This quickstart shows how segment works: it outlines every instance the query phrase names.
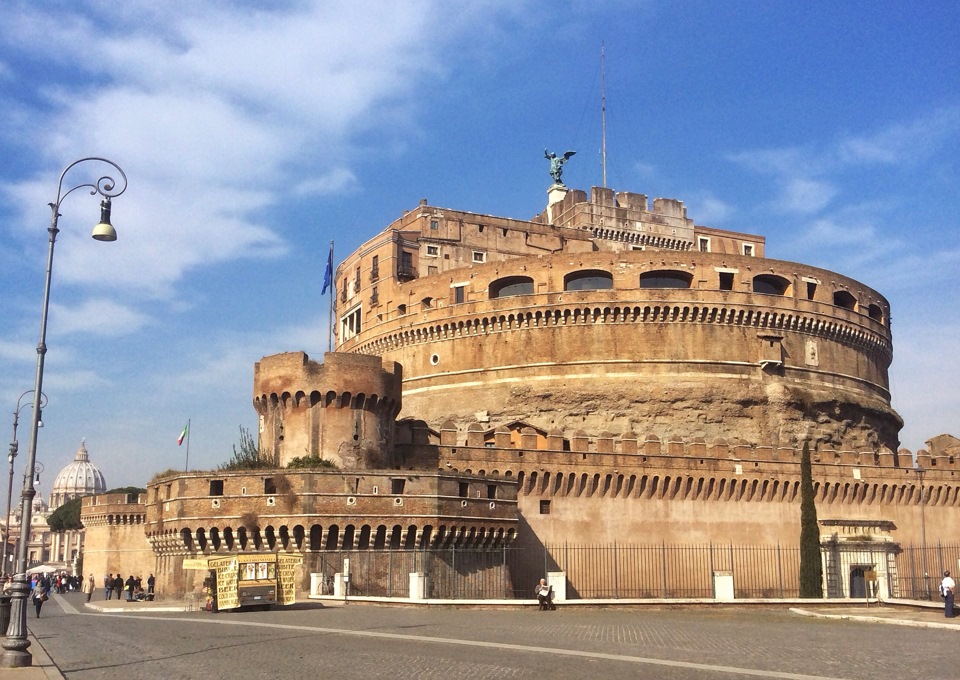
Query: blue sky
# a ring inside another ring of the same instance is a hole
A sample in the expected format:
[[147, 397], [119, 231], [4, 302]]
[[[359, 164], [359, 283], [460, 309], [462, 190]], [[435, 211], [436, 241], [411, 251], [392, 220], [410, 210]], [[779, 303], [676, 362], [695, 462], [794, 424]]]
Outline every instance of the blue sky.
[[[45, 497], [56, 472], [71, 460], [82, 439], [111, 486], [142, 485], [157, 471], [184, 466], [185, 450], [175, 439], [191, 419], [190, 467], [212, 468], [229, 458], [242, 426], [253, 431], [252, 365], [264, 355], [302, 349], [319, 360], [327, 347], [327, 301], [319, 295], [329, 241], [341, 257], [418, 202], [526, 219], [543, 210], [550, 180], [542, 150], [578, 150], [563, 172], [568, 187], [600, 185], [600, 49], [606, 47], [608, 186], [684, 201], [698, 224], [765, 234], [769, 257], [803, 262], [849, 275], [882, 292], [892, 304], [895, 356], [891, 376], [894, 404], [906, 422], [901, 445], [914, 451], [940, 432], [958, 433], [960, 360], [955, 280], [960, 258], [960, 82], [956, 37], [960, 11], [954, 2], [557, 1], [420, 1], [260, 2], [7, 2], [0, 32], [0, 407], [0, 432], [9, 431], [19, 393], [33, 388], [49, 218], [60, 172], [74, 159], [100, 155], [120, 164], [130, 187], [113, 205], [119, 241], [105, 245], [88, 238], [99, 211], [96, 199], [78, 190], [64, 201], [54, 266], [44, 390], [49, 398], [38, 448]], [[67, 187], [97, 178], [101, 167], [85, 163], [66, 177]], [[29, 406], [21, 412], [21, 452], [27, 450]]]

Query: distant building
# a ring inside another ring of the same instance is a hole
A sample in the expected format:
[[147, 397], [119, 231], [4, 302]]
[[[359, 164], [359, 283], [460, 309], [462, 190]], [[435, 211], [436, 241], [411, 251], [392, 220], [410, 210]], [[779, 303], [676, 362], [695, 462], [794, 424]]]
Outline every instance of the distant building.
[[[88, 452], [83, 441], [75, 454], [75, 459], [58, 473], [54, 480], [48, 503], [38, 494], [33, 503], [32, 527], [28, 545], [28, 564], [49, 564], [73, 573], [82, 550], [83, 530], [53, 532], [48, 523], [49, 515], [70, 500], [90, 495], [101, 494], [107, 489], [102, 472], [90, 461]], [[21, 508], [18, 503], [12, 512], [10, 532], [11, 540], [15, 545], [20, 535]], [[16, 549], [12, 547], [8, 554], [8, 573], [16, 562]]]

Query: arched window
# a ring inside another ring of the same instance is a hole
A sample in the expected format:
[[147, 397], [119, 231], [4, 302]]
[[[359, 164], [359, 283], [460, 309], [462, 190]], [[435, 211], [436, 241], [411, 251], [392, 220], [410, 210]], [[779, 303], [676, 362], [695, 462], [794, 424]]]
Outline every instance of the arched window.
[[834, 305], [848, 309], [853, 311], [856, 307], [856, 298], [846, 290], [842, 290], [834, 292], [833, 299]]
[[569, 273], [564, 278], [564, 291], [591, 290], [613, 289], [612, 275], [607, 272], [598, 270], [586, 270]]
[[640, 275], [640, 289], [668, 289], [691, 288], [692, 275], [686, 272], [671, 270], [656, 270], [654, 271], [645, 272]]
[[756, 293], [774, 295], [785, 295], [789, 287], [789, 281], [782, 277], [769, 274], [762, 274], [753, 277], [753, 291]]
[[489, 298], [492, 299], [520, 295], [526, 295], [533, 294], [534, 291], [533, 278], [524, 276], [514, 276], [499, 279], [491, 283], [489, 289]]
[[883, 323], [883, 312], [881, 308], [875, 304], [871, 304], [868, 308], [868, 313], [869, 317], [879, 322]]

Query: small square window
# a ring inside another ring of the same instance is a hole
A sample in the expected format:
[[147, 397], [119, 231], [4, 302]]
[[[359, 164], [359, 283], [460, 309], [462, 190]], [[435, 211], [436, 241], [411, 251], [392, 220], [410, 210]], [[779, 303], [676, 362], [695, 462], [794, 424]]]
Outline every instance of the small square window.
[[698, 248], [700, 252], [710, 252], [710, 239], [706, 237], [698, 237]]
[[465, 482], [459, 482], [459, 497], [464, 498], [468, 497], [469, 493], [469, 483]]
[[395, 478], [391, 480], [391, 490], [392, 494], [396, 495], [403, 494], [405, 486], [405, 479]]
[[733, 290], [734, 282], [734, 274], [731, 272], [719, 272], [719, 284], [720, 290], [726, 290], [728, 291]]
[[540, 500], [539, 505], [539, 514], [550, 514], [550, 510], [551, 500]]
[[487, 499], [496, 499], [497, 495], [497, 484], [487, 484]]
[[475, 263], [482, 263], [486, 261], [486, 252], [474, 251], [472, 254], [472, 261]]
[[209, 485], [209, 496], [222, 496], [224, 492], [224, 484], [223, 480], [210, 480]]
[[426, 255], [429, 256], [435, 257], [439, 255], [439, 246], [435, 246], [428, 245], [426, 248]]
[[748, 256], [754, 256], [754, 247], [752, 244], [748, 244], [744, 243], [742, 246], [743, 251], [743, 255]]
[[430, 229], [433, 230], [438, 230], [439, 228], [439, 224], [438, 220], [434, 219], [431, 219], [430, 224]]
[[274, 495], [277, 493], [277, 489], [275, 479], [271, 477], [267, 477], [269, 478], [264, 478], [264, 495]]

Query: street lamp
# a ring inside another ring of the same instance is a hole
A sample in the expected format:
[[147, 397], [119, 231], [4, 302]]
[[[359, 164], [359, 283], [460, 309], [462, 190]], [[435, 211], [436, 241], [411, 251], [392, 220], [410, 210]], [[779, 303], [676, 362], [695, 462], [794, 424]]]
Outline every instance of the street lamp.
[[921, 538], [922, 564], [924, 576], [926, 599], [930, 601], [931, 597], [930, 583], [927, 566], [925, 520], [925, 502], [923, 481], [926, 470], [922, 465], [916, 465], [915, 471], [919, 479], [920, 489], [921, 527]]
[[[74, 191], [81, 188], [90, 189], [90, 195], [101, 194], [101, 220], [93, 229], [93, 238], [102, 241], [116, 241], [117, 234], [110, 222], [111, 199], [122, 194], [127, 189], [127, 179], [122, 169], [112, 161], [98, 157], [88, 157], [75, 161], [67, 166], [60, 175], [56, 200], [49, 204], [52, 214], [49, 231], [49, 245], [43, 299], [35, 383], [31, 433], [24, 478], [24, 488], [22, 493], [21, 534], [31, 526], [32, 514], [32, 502], [35, 495], [34, 475], [29, 473], [35, 469], [38, 428], [40, 420], [44, 361], [46, 350], [46, 333], [54, 249], [58, 228], [59, 210], [64, 199]], [[17, 565], [11, 590], [12, 598], [9, 629], [1, 647], [5, 650], [0, 658], [0, 667], [22, 667], [32, 665], [32, 655], [28, 650], [30, 643], [27, 637], [26, 615], [30, 589], [26, 572], [28, 542], [21, 536], [17, 553]], [[122, 185], [118, 188], [116, 179], [109, 175], [103, 175], [93, 183], [87, 182], [64, 191], [64, 177], [74, 166], [90, 161], [109, 165], [120, 174]]]
[[[26, 404], [21, 405], [21, 401], [26, 394], [31, 394], [34, 390], [28, 390], [21, 394], [17, 402], [17, 406], [13, 414], [13, 434], [9, 450], [8, 459], [10, 467], [9, 474], [9, 483], [7, 500], [5, 529], [6, 533], [6, 538], [3, 543], [0, 573], [4, 576], [8, 575], [7, 552], [10, 535], [10, 519], [15, 459], [18, 452], [17, 430], [18, 426], [19, 412], [28, 405]], [[45, 395], [41, 394], [41, 409], [46, 406], [47, 401]], [[42, 420], [38, 419], [38, 427], [43, 427]]]

